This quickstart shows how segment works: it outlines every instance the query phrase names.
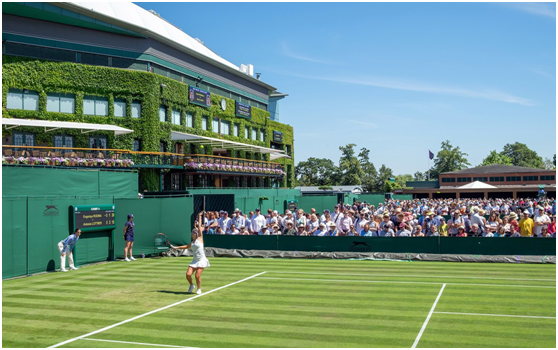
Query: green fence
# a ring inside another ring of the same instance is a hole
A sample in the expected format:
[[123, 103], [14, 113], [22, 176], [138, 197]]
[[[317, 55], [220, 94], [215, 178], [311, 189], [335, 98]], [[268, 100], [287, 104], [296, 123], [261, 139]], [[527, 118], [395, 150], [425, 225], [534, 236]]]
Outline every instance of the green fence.
[[363, 202], [365, 201], [377, 207], [378, 207], [379, 202], [380, 203], [384, 204], [385, 199], [385, 195], [381, 194], [360, 194], [357, 199]]
[[437, 237], [325, 237], [269, 236], [242, 236], [220, 235], [204, 235], [205, 246], [210, 247], [231, 249], [298, 251], [345, 252], [370, 252], [448, 254], [499, 255], [556, 255], [556, 238], [513, 238]]
[[[300, 196], [300, 190], [290, 189], [252, 189], [248, 188], [228, 189], [190, 189], [189, 194], [234, 194], [235, 198], [235, 208], [239, 208], [242, 212], [247, 213], [254, 210], [260, 206], [263, 213], [268, 209], [277, 210], [283, 213], [285, 200], [294, 199], [298, 199]], [[267, 197], [267, 200], [260, 200], [260, 197]]]
[[96, 169], [67, 169], [24, 167], [3, 166], [2, 169], [2, 196], [29, 196], [74, 195], [104, 195], [120, 197], [137, 196], [138, 182], [138, 178], [137, 173], [130, 171], [103, 171]]

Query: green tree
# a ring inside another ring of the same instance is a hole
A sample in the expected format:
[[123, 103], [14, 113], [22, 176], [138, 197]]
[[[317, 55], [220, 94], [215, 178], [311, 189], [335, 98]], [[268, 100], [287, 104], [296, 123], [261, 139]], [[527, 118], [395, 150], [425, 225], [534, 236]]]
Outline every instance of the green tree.
[[459, 147], [453, 147], [448, 139], [441, 144], [441, 150], [437, 154], [434, 160], [434, 164], [430, 172], [431, 178], [438, 180], [439, 174], [446, 172], [461, 170], [466, 168], [471, 165], [466, 158], [467, 154], [461, 151]]
[[361, 180], [364, 175], [361, 165], [358, 159], [355, 155], [354, 147], [357, 145], [352, 143], [345, 146], [338, 147], [342, 153], [339, 164], [339, 168], [341, 179], [341, 185], [361, 185], [362, 180]]
[[399, 175], [395, 176], [395, 183], [398, 187], [396, 188], [409, 188], [406, 186], [406, 182], [409, 181], [413, 181], [413, 176], [409, 174], [401, 174], [403, 175]]
[[511, 159], [512, 165], [519, 166], [541, 169], [544, 168], [544, 163], [541, 157], [534, 151], [530, 149], [524, 144], [517, 142], [513, 144], [507, 144], [505, 145], [501, 154], [506, 156]]
[[543, 164], [544, 162], [544, 169], [551, 170], [555, 170], [556, 168], [555, 161], [554, 161], [549, 158], [545, 158]]
[[395, 185], [388, 180], [393, 177], [394, 177], [393, 172], [389, 167], [386, 167], [383, 163], [378, 172], [378, 176], [377, 179], [375, 187], [374, 185], [374, 190], [377, 191], [385, 191], [386, 189], [386, 183], [390, 183], [391, 184], [387, 186]]
[[501, 153], [496, 152], [496, 150], [494, 150], [490, 152], [490, 154], [478, 165], [480, 166], [484, 166], [493, 164], [512, 165], [512, 163], [511, 159], [507, 156]]
[[413, 177], [413, 181], [425, 181], [427, 177], [427, 175], [426, 174], [419, 171], [418, 171], [414, 173]]
[[336, 185], [338, 169], [330, 159], [320, 158], [315, 158], [311, 157], [306, 161], [299, 162], [295, 167], [295, 174], [298, 186], [313, 186]]
[[361, 179], [361, 183], [365, 191], [369, 192], [376, 191], [375, 187], [378, 175], [374, 163], [370, 162], [369, 155], [370, 151], [366, 148], [362, 148], [358, 156], [360, 161], [361, 169], [363, 170], [364, 174]]

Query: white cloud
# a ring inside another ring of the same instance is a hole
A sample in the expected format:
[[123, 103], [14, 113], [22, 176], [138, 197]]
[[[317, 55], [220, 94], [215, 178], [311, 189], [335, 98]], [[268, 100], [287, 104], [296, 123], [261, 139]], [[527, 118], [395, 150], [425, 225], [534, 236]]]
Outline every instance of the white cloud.
[[334, 82], [368, 86], [392, 89], [449, 95], [473, 98], [479, 98], [530, 106], [534, 105], [533, 101], [512, 95], [493, 89], [478, 89], [478, 90], [447, 86], [427, 84], [429, 83], [416, 82], [390, 77], [366, 77], [352, 78], [344, 77], [340, 78], [324, 76], [325, 77], [315, 76], [309, 76], [297, 74], [285, 73], [303, 78]]
[[556, 19], [556, 12], [555, 3], [508, 3], [503, 5], [513, 9], [536, 15], [553, 18]]
[[281, 43], [282, 52], [285, 56], [299, 60], [301, 60], [316, 63], [331, 65], [336, 63], [329, 61], [311, 57], [302, 55], [297, 53], [294, 53], [285, 41]]

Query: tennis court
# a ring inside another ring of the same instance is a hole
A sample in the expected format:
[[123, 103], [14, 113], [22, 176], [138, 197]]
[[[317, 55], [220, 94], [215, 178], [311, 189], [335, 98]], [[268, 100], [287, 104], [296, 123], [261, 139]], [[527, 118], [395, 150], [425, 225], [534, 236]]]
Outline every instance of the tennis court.
[[506, 264], [330, 260], [210, 258], [211, 266], [203, 274], [202, 295], [188, 294], [184, 275], [191, 258], [142, 259], [134, 262], [114, 262], [86, 267], [66, 273], [51, 273], [18, 279], [3, 281], [2, 320], [2, 347], [214, 347], [547, 347], [556, 348], [556, 266], [548, 264]]

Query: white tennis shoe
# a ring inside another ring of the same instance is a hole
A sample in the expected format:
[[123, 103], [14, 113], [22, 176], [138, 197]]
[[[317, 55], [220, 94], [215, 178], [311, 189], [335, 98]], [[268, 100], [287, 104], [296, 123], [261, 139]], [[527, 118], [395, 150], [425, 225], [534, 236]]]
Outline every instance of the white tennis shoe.
[[61, 267], [60, 272], [66, 272], [69, 270], [64, 269], [66, 268], [62, 268]]
[[137, 260], [136, 258], [132, 257], [130, 257], [130, 260], [134, 261]]
[[193, 292], [195, 286], [194, 285], [190, 285], [188, 291], [189, 294]]
[[201, 289], [198, 288], [196, 293], [197, 295], [201, 295], [202, 293]]
[[131, 260], [130, 259], [126, 257], [125, 260], [125, 261], [130, 262]]
[[70, 267], [71, 270], [78, 270], [78, 268], [71, 266], [73, 267]]

